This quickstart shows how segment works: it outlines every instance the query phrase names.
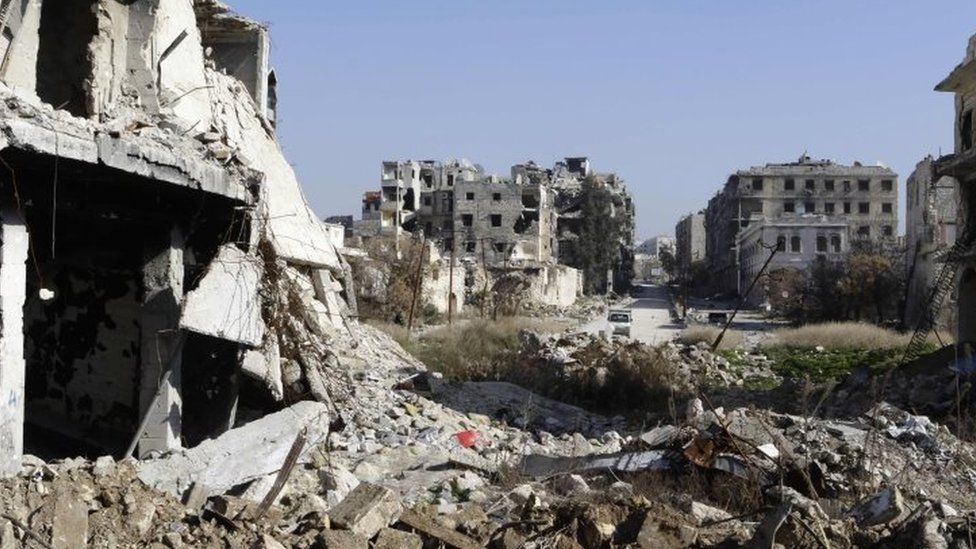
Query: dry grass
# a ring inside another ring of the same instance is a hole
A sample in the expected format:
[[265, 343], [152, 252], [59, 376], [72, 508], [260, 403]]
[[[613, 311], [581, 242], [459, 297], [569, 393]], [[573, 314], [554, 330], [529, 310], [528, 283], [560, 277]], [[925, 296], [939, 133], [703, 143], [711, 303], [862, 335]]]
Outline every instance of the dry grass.
[[819, 324], [812, 324], [794, 328], [786, 328], [775, 331], [772, 339], [762, 346], [769, 348], [813, 349], [819, 346], [828, 350], [851, 349], [892, 349], [906, 346], [912, 337], [910, 333], [901, 333], [871, 324], [859, 322], [830, 322]]
[[[701, 342], [711, 345], [721, 332], [722, 328], [714, 325], [701, 324], [690, 326], [682, 331], [678, 338], [678, 342], [688, 345], [695, 345]], [[730, 329], [726, 333], [719, 347], [721, 350], [737, 348], [744, 343], [745, 339], [744, 335], [741, 331]]]
[[512, 359], [519, 349], [518, 333], [522, 330], [551, 333], [560, 332], [566, 325], [562, 322], [520, 317], [504, 317], [495, 321], [479, 319], [463, 320], [451, 325], [445, 325], [430, 329], [412, 337], [403, 326], [386, 323], [372, 323], [392, 337], [406, 350], [434, 371], [440, 372], [450, 379], [470, 380], [495, 377], [499, 365]]

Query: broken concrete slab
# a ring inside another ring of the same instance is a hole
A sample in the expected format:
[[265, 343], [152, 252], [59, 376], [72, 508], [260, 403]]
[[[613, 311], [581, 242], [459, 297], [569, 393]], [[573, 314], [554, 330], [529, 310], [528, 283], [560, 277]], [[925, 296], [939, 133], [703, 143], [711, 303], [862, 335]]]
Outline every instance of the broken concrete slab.
[[245, 352], [241, 364], [241, 372], [261, 382], [268, 390], [272, 398], [277, 401], [281, 401], [284, 396], [284, 388], [282, 377], [281, 361], [278, 343], [274, 338], [267, 338], [263, 349], [250, 349]]
[[696, 501], [692, 501], [683, 509], [697, 520], [699, 525], [705, 525], [709, 523], [719, 522], [731, 518], [731, 515], [726, 511]]
[[198, 333], [255, 347], [261, 345], [266, 327], [261, 317], [261, 304], [258, 293], [263, 270], [259, 259], [244, 252], [232, 245], [224, 245], [220, 249], [197, 288], [187, 294], [180, 323], [181, 328]]
[[640, 436], [641, 441], [648, 445], [652, 449], [660, 448], [668, 445], [678, 431], [676, 427], [672, 425], [664, 425], [653, 429], [645, 433]]
[[88, 505], [75, 493], [69, 492], [58, 494], [54, 507], [54, 515], [52, 523], [51, 548], [56, 549], [83, 549], [87, 547], [88, 537]]
[[319, 402], [303, 401], [283, 410], [229, 431], [214, 439], [208, 440], [193, 448], [176, 452], [160, 458], [139, 462], [136, 466], [139, 479], [153, 487], [180, 496], [195, 482], [206, 484], [215, 493], [223, 493], [231, 488], [277, 472], [284, 462], [297, 436], [306, 428], [310, 446], [326, 438], [329, 424], [328, 407]]
[[432, 519], [423, 515], [411, 509], [405, 509], [400, 517], [400, 522], [405, 525], [425, 535], [436, 539], [448, 546], [458, 549], [478, 549], [482, 547], [482, 544], [464, 535], [439, 524]]
[[859, 525], [867, 527], [892, 522], [905, 512], [904, 500], [898, 487], [890, 486], [880, 492], [862, 501], [847, 513], [856, 520]]
[[360, 484], [354, 489], [336, 507], [332, 509], [329, 515], [333, 525], [352, 531], [369, 540], [382, 529], [395, 522], [399, 517], [403, 509], [398, 497], [390, 490], [384, 487], [364, 482]]

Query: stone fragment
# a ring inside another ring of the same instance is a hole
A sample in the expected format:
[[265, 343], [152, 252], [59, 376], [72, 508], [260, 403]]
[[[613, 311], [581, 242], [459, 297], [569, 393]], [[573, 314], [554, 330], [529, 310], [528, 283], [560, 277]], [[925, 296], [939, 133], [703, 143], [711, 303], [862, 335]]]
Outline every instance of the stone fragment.
[[489, 545], [490, 549], [519, 549], [525, 546], [526, 537], [518, 532], [513, 528], [505, 528], [501, 534], [494, 537]]
[[373, 544], [373, 549], [421, 549], [423, 546], [423, 540], [417, 535], [412, 533], [390, 528], [383, 528], [379, 533]]
[[134, 527], [135, 531], [140, 535], [146, 534], [152, 526], [156, 511], [155, 507], [151, 501], [144, 499], [126, 501], [125, 507], [126, 509], [126, 523]]
[[97, 458], [93, 465], [92, 472], [96, 478], [100, 478], [112, 475], [116, 470], [116, 466], [114, 458], [107, 455]]
[[897, 487], [891, 486], [859, 503], [848, 513], [861, 526], [867, 527], [888, 523], [898, 518], [905, 510], [903, 499], [901, 494]]
[[15, 531], [12, 523], [6, 520], [2, 520], [2, 524], [0, 524], [0, 549], [19, 549], [20, 544], [16, 537]]
[[580, 475], [571, 474], [557, 477], [553, 482], [552, 487], [557, 493], [566, 496], [585, 494], [590, 490], [589, 486], [586, 482]]
[[180, 497], [195, 482], [204, 483], [216, 493], [223, 493], [233, 487], [276, 472], [281, 468], [298, 434], [307, 428], [306, 440], [324, 439], [329, 423], [328, 406], [319, 402], [301, 401], [290, 407], [226, 432], [215, 439], [209, 439], [193, 448], [175, 452], [161, 458], [141, 461], [136, 465], [139, 478], [148, 485]]
[[198, 482], [194, 482], [184, 496], [183, 501], [184, 505], [189, 509], [196, 512], [203, 508], [210, 494], [209, 488], [205, 485]]
[[63, 492], [58, 495], [54, 505], [54, 513], [51, 540], [52, 549], [83, 549], [87, 547], [88, 527], [88, 506], [72, 492]]
[[689, 544], [683, 544], [677, 535], [662, 524], [657, 516], [650, 511], [646, 516], [638, 533], [636, 542], [638, 547], [642, 549], [656, 549], [664, 547], [684, 547]]
[[641, 435], [640, 439], [651, 448], [654, 449], [661, 448], [667, 446], [677, 432], [677, 427], [670, 425], [657, 427]]
[[319, 535], [319, 541], [326, 549], [368, 549], [369, 545], [368, 539], [352, 531], [346, 530], [324, 530]]
[[431, 519], [411, 509], [405, 509], [400, 517], [400, 522], [411, 528], [440, 541], [449, 546], [459, 549], [477, 549], [482, 547], [482, 544], [453, 530], [447, 528], [437, 523]]
[[390, 490], [384, 487], [368, 483], [361, 483], [341, 502], [330, 512], [331, 521], [335, 526], [352, 531], [369, 540], [381, 530], [396, 521], [403, 509], [396, 495]]
[[333, 464], [319, 470], [318, 473], [320, 482], [322, 486], [326, 491], [326, 500], [330, 506], [335, 506], [345, 498], [353, 490], [361, 483], [353, 473], [341, 466]]
[[266, 534], [262, 534], [255, 545], [252, 549], [286, 549], [284, 545], [279, 542], [272, 537]]
[[731, 516], [728, 512], [699, 502], [692, 501], [686, 506], [685, 510], [695, 518], [699, 525], [722, 521], [730, 518]]

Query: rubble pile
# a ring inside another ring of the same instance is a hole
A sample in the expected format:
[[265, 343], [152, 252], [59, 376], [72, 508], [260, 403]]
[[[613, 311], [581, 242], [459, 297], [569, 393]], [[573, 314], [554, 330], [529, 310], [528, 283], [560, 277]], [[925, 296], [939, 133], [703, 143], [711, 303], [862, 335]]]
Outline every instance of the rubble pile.
[[579, 296], [572, 305], [565, 307], [543, 304], [533, 301], [528, 301], [520, 304], [520, 311], [544, 317], [584, 320], [606, 316], [607, 304], [604, 299], [591, 296]]
[[[546, 384], [527, 384], [543, 392], [547, 386], [559, 397], [568, 398], [572, 393], [560, 393], [558, 388], [565, 386], [581, 391], [584, 386], [597, 393], [621, 377], [649, 388], [664, 389], [675, 399], [679, 401], [703, 387], [716, 388], [778, 385], [782, 380], [772, 369], [772, 362], [762, 355], [733, 351], [732, 360], [709, 350], [708, 344], [685, 345], [672, 341], [656, 347], [641, 342], [615, 339], [609, 340], [582, 332], [570, 332], [553, 336], [545, 336], [525, 331], [520, 334], [521, 347], [519, 368], [527, 379], [541, 370], [548, 373]], [[586, 402], [585, 393], [580, 392], [581, 402]]]
[[[965, 547], [976, 504], [976, 449], [933, 422], [883, 403], [868, 414], [844, 420], [825, 420], [744, 408], [726, 411], [691, 401], [684, 421], [622, 436], [608, 429], [600, 440], [574, 434], [550, 435], [541, 429], [505, 426], [486, 415], [449, 409], [411, 391], [390, 389], [396, 404], [376, 419], [376, 428], [347, 429], [326, 418], [308, 424], [338, 428], [327, 436], [313, 436], [293, 469], [275, 467], [266, 477], [215, 490], [197, 478], [181, 496], [145, 484], [148, 462], [72, 459], [49, 463], [27, 456], [20, 476], [0, 483], [0, 544], [30, 544], [32, 538], [56, 546], [90, 546], [368, 547], [420, 547], [432, 542], [454, 547], [655, 547], [772, 546], [773, 542], [792, 547]], [[498, 412], [507, 406], [503, 399], [482, 403], [482, 410]], [[540, 399], [541, 407], [561, 405]], [[244, 460], [254, 454], [242, 446]]]

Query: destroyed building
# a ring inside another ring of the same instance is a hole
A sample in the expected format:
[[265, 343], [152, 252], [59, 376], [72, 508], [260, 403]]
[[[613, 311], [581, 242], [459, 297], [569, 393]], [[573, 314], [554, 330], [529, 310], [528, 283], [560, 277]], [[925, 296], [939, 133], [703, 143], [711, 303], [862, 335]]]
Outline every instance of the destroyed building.
[[[615, 198], [612, 215], [622, 220], [625, 225], [619, 245], [633, 254], [633, 203], [621, 179], [614, 174], [593, 173], [587, 158], [568, 158], [547, 170], [532, 161], [512, 166], [508, 179], [489, 174], [480, 166], [465, 160], [385, 161], [381, 166], [381, 192], [367, 192], [363, 200], [363, 218], [355, 223], [354, 235], [364, 242], [377, 237], [391, 238], [412, 235], [429, 241], [442, 261], [460, 262], [467, 274], [463, 277], [472, 282], [483, 278], [477, 271], [491, 270], [496, 274], [520, 272], [529, 275], [534, 286], [539, 276], [547, 280], [544, 301], [549, 302], [554, 291], [560, 304], [570, 303], [569, 296], [579, 294], [581, 284], [571, 252], [580, 237], [581, 220], [579, 211], [584, 179], [609, 190]], [[447, 280], [440, 282], [435, 278], [431, 283], [440, 286], [455, 284]]]
[[[826, 160], [814, 160], [804, 154], [797, 162], [767, 165], [739, 171], [729, 177], [723, 189], [710, 200], [705, 215], [706, 254], [712, 292], [740, 295], [749, 286], [754, 263], [764, 261], [770, 246], [777, 247], [793, 266], [804, 269], [819, 256], [846, 253], [853, 241], [895, 242], [898, 206], [897, 174], [884, 166], [865, 166], [856, 162], [851, 167]], [[763, 296], [752, 296], [761, 301]]]
[[[48, 455], [121, 454], [134, 438], [139, 457], [193, 445], [220, 434], [308, 389], [329, 401], [324, 388], [306, 377], [335, 360], [336, 345], [327, 346], [325, 323], [343, 325], [348, 268], [338, 254], [328, 229], [309, 208], [292, 169], [282, 154], [275, 137], [276, 79], [270, 68], [268, 29], [233, 13], [217, 0], [142, 2], [27, 0], [3, 3], [4, 29], [0, 93], [0, 384], [5, 402], [0, 423], [0, 475], [19, 472], [24, 448]], [[303, 317], [279, 316], [287, 296], [307, 307]], [[296, 329], [309, 321], [319, 327], [320, 336]], [[290, 382], [282, 383], [282, 362], [291, 364]]]
[[[906, 326], [915, 327], [919, 324], [928, 304], [929, 292], [945, 262], [948, 253], [957, 239], [959, 194], [958, 183], [953, 177], [935, 175], [935, 160], [929, 155], [918, 164], [907, 180], [906, 221], [907, 275], [906, 301], [903, 321]], [[951, 301], [955, 297], [947, 294], [946, 301], [935, 320], [935, 328], [946, 333], [955, 332], [955, 309]]]
[[955, 298], [957, 315], [957, 342], [967, 344], [976, 341], [976, 261], [973, 252], [973, 244], [976, 228], [976, 192], [972, 189], [976, 183], [976, 128], [974, 124], [974, 110], [976, 106], [976, 34], [969, 41], [964, 60], [941, 82], [935, 87], [937, 91], [954, 93], [955, 102], [954, 152], [935, 161], [933, 178], [950, 182], [958, 188], [957, 216], [962, 229], [956, 234], [954, 244], [946, 254], [939, 275], [928, 289], [922, 293], [926, 311], [922, 315], [930, 323], [937, 322], [945, 299], [950, 296]]

